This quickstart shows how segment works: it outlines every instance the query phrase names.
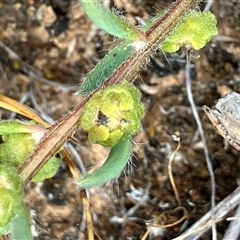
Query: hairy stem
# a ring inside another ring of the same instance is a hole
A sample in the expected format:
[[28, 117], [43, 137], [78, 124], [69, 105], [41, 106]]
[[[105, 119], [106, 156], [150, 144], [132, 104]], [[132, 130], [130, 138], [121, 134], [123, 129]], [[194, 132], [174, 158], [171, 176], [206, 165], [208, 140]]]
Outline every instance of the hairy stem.
[[[132, 43], [136, 50], [128, 60], [118, 68], [110, 78], [104, 82], [104, 83], [99, 89], [95, 90], [98, 91], [112, 85], [120, 83], [124, 80], [133, 81], [141, 69], [142, 66], [148, 61], [150, 57], [158, 48], [161, 44], [174, 29], [196, 5], [200, 0], [177, 0], [163, 18], [159, 20], [157, 20], [145, 34], [146, 40], [139, 39], [139, 40]], [[70, 112], [65, 115], [47, 130], [43, 138], [35, 151], [21, 167], [18, 172], [26, 185], [44, 165], [64, 144], [80, 127], [80, 119], [86, 104], [92, 96], [92, 93], [80, 103]]]
[[150, 29], [146, 31], [146, 41], [137, 41], [132, 44], [133, 46], [142, 45], [142, 47], [137, 51], [129, 58], [125, 64], [121, 65], [119, 69], [103, 84], [102, 88], [103, 88], [117, 84], [125, 80], [129, 81], [133, 81], [141, 69], [141, 68], [148, 60], [153, 53], [158, 49], [161, 44], [168, 36], [174, 29], [185, 17], [191, 10], [191, 9], [195, 8], [199, 0], [179, 0], [175, 2], [175, 3], [164, 16], [164, 17], [157, 21]]
[[86, 98], [79, 104], [70, 112], [65, 115], [58, 121], [54, 124], [47, 130], [38, 146], [34, 153], [29, 157], [19, 169], [18, 172], [20, 176], [23, 180], [26, 185], [44, 165], [50, 158], [54, 156], [73, 134], [79, 129], [80, 123], [80, 118], [82, 114], [85, 105], [90, 98], [90, 96]]

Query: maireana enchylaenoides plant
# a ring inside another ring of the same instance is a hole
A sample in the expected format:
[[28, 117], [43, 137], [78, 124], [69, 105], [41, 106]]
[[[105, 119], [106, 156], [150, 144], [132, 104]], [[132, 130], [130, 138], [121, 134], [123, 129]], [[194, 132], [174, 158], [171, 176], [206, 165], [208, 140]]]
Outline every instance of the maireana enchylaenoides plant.
[[[119, 69], [130, 60], [132, 56], [138, 52], [142, 54], [142, 49], [146, 50], [145, 47], [152, 43], [150, 39], [147, 38], [147, 34], [160, 19], [163, 19], [167, 12], [159, 14], [143, 27], [138, 28], [132, 25], [125, 19], [112, 14], [111, 11], [105, 8], [97, 1], [82, 1], [82, 5], [85, 11], [94, 23], [109, 33], [115, 36], [123, 39], [122, 43], [112, 50], [93, 70], [83, 83], [79, 92], [84, 95], [90, 94], [103, 85], [116, 74], [115, 69]], [[135, 126], [136, 118], [134, 121], [123, 114], [117, 114], [121, 110], [119, 106], [120, 100], [116, 101], [117, 93], [113, 93], [116, 88], [123, 89], [117, 94], [122, 95], [122, 105], [126, 104], [133, 105], [127, 110], [141, 120], [143, 113], [143, 108], [139, 101], [139, 94], [131, 95], [127, 96], [124, 92], [126, 88], [125, 84], [122, 84], [117, 87], [110, 87], [101, 92], [95, 94], [86, 106], [81, 120], [83, 129], [87, 130], [89, 134], [89, 139], [93, 142], [112, 147], [117, 152], [118, 147], [117, 143], [129, 138], [137, 132], [140, 128]], [[193, 10], [187, 14], [187, 16], [159, 46], [160, 49], [167, 52], [177, 52], [181, 46], [184, 46], [188, 51], [192, 49], [198, 50], [205, 46], [207, 42], [211, 40], [213, 36], [218, 33], [216, 26], [216, 18], [212, 13]], [[115, 177], [118, 177], [123, 168], [119, 169], [115, 162], [123, 161], [122, 167], [125, 167], [127, 160], [111, 153], [105, 164], [97, 171], [84, 177], [80, 182], [80, 187], [86, 188], [103, 183], [103, 171], [105, 175], [104, 179], [108, 182]], [[118, 127], [114, 126], [113, 130], [110, 130], [112, 123], [116, 123], [116, 115], [118, 119]], [[130, 154], [129, 147], [126, 153], [122, 152], [122, 156], [126, 156], [129, 158]], [[133, 81], [133, 78], [126, 76], [126, 80]], [[105, 167], [112, 170], [110, 171], [105, 171]], [[129, 127], [136, 131], [128, 131]], [[103, 123], [99, 124], [100, 119], [103, 119]], [[124, 135], [124, 130], [129, 133]], [[104, 97], [105, 93], [108, 96]], [[130, 84], [126, 86], [129, 88]]]
[[[101, 168], [81, 178], [78, 182], [79, 188], [87, 188], [106, 183], [119, 176], [131, 156], [131, 137], [140, 130], [140, 122], [144, 113], [144, 109], [140, 99], [140, 92], [131, 84], [141, 68], [158, 48], [168, 52], [177, 51], [182, 45], [188, 49], [192, 48], [197, 50], [201, 48], [217, 34], [216, 19], [210, 12], [204, 13], [194, 10], [199, 0], [177, 0], [169, 10], [153, 18], [143, 27], [135, 27], [125, 19], [116, 15], [106, 8], [98, 1], [82, 0], [82, 7], [93, 22], [111, 35], [123, 39], [121, 43], [99, 62], [82, 84], [79, 93], [85, 96], [84, 100], [80, 103], [70, 112], [64, 116], [47, 130], [35, 123], [27, 123], [11, 121], [3, 121], [0, 126], [0, 134], [3, 140], [0, 150], [1, 157], [4, 161], [1, 174], [4, 178], [0, 183], [0, 191], [4, 192], [5, 196], [10, 196], [9, 200], [0, 201], [0, 211], [6, 211], [8, 218], [0, 222], [0, 233], [4, 234], [9, 232], [14, 236], [23, 236], [29, 240], [29, 229], [24, 228], [21, 235], [18, 228], [12, 229], [13, 224], [22, 219], [29, 226], [29, 217], [22, 203], [23, 187], [17, 188], [13, 187], [9, 190], [9, 174], [3, 166], [11, 164], [11, 177], [17, 181], [19, 186], [26, 184], [32, 179], [39, 180], [52, 176], [59, 165], [59, 160], [54, 157], [57, 152], [61, 150], [65, 142], [81, 127], [89, 132], [89, 139], [96, 143], [111, 147], [109, 156]], [[20, 191], [18, 200], [12, 205], [12, 188], [17, 192]], [[24, 151], [17, 150], [21, 138], [25, 142], [21, 146]], [[39, 177], [40, 169], [44, 174]], [[15, 156], [11, 163], [11, 154]], [[16, 150], [16, 154], [11, 152]]]

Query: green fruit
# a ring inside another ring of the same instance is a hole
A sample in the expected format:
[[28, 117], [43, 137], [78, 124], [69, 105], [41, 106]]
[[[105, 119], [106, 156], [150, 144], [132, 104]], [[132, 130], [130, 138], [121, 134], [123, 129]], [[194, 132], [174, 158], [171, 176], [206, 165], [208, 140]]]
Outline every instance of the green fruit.
[[[14, 121], [2, 121], [0, 124], [0, 134], [2, 134], [2, 139], [3, 143], [0, 144], [0, 155], [1, 163], [5, 164], [9, 164], [14, 167], [17, 168], [23, 164], [26, 159], [33, 153], [36, 148], [44, 133], [44, 129], [36, 123], [30, 122], [21, 122], [19, 121], [15, 123]], [[38, 182], [51, 177], [55, 175], [61, 163], [60, 159], [54, 157], [50, 159], [36, 175], [32, 181]]]
[[110, 87], [102, 91], [96, 93], [88, 103], [85, 108], [84, 114], [81, 119], [81, 125], [84, 130], [88, 131], [89, 139], [91, 142], [100, 144], [104, 146], [111, 147], [115, 145], [119, 142], [129, 138], [141, 130], [141, 121], [144, 115], [145, 111], [144, 106], [141, 101], [141, 96], [139, 90], [129, 83], [124, 83], [117, 86]]
[[178, 51], [182, 45], [188, 49], [194, 48], [192, 49], [198, 50], [204, 47], [214, 36], [218, 34], [218, 30], [216, 25], [217, 23], [216, 17], [210, 12], [206, 12], [192, 11], [180, 25], [176, 27], [176, 29], [171, 33], [160, 47], [162, 50], [170, 53]]

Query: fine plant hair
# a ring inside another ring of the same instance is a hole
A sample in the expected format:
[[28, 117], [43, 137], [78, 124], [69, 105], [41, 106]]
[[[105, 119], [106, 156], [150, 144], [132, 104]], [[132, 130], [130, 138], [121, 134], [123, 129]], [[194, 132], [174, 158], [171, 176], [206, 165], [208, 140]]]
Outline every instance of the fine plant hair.
[[111, 10], [111, 12], [121, 18], [125, 19], [124, 12], [123, 10], [119, 10], [118, 8], [114, 7], [112, 7]]

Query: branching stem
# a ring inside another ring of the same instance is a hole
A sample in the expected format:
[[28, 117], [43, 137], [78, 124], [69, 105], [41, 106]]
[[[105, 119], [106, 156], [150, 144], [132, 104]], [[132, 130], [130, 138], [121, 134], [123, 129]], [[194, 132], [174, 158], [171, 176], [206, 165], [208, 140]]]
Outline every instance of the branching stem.
[[[172, 6], [166, 15], [155, 23], [150, 29], [146, 31], [144, 41], [142, 38], [132, 43], [134, 47], [136, 44], [136, 50], [128, 60], [116, 70], [114, 74], [99, 88], [95, 91], [98, 91], [112, 85], [121, 83], [124, 80], [133, 81], [141, 69], [142, 66], [148, 61], [150, 57], [158, 48], [161, 44], [175, 28], [197, 4], [200, 0], [177, 0]], [[27, 184], [52, 156], [54, 156], [74, 133], [80, 128], [80, 119], [86, 104], [90, 99], [92, 94], [88, 96], [71, 111], [65, 115], [47, 130], [45, 134], [34, 153], [28, 158], [18, 171], [25, 184]], [[141, 43], [141, 47], [137, 48], [138, 43]]]

